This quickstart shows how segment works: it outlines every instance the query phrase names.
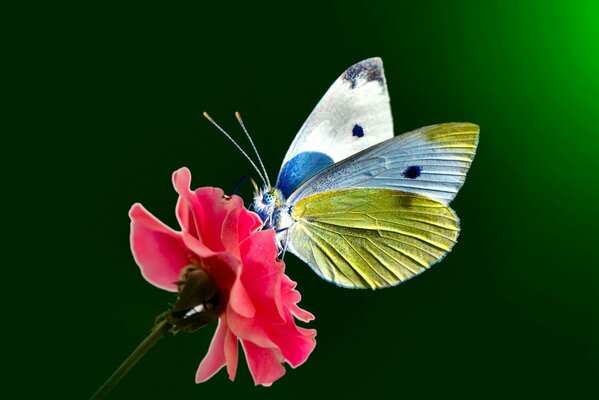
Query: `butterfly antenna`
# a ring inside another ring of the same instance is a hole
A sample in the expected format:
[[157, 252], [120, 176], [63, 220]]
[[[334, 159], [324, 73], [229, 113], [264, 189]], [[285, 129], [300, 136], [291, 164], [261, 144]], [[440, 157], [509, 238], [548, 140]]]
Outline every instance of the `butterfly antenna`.
[[238, 121], [246, 135], [251, 144], [261, 166], [263, 171], [266, 178], [266, 182], [269, 187], [271, 186], [270, 183], [269, 179], [268, 174], [262, 161], [258, 151], [250, 135], [247, 130], [241, 117], [239, 112], [236, 112], [235, 115]]
[[246, 175], [246, 176], [241, 177], [240, 179], [235, 186], [232, 191], [231, 194], [237, 194], [237, 192], [239, 189], [242, 183], [247, 179], [249, 179], [250, 180], [252, 185], [253, 185], [254, 191], [256, 193], [260, 193], [260, 191], [257, 184], [256, 183], [251, 177]]
[[237, 148], [247, 159], [251, 164], [254, 168], [264, 183], [269, 182], [264, 177], [256, 165], [248, 155], [233, 139], [233, 138], [212, 119], [207, 112], [203, 112], [203, 116], [228, 138]]

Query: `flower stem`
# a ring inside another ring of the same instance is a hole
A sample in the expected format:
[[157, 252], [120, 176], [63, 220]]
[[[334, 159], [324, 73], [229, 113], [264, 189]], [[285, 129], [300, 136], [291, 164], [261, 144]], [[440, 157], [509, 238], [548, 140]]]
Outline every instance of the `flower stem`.
[[105, 398], [110, 392], [140, 359], [161, 339], [166, 336], [172, 326], [167, 322], [169, 321], [165, 318], [154, 326], [151, 332], [139, 345], [131, 354], [117, 369], [108, 379], [92, 396], [90, 400], [101, 399]]

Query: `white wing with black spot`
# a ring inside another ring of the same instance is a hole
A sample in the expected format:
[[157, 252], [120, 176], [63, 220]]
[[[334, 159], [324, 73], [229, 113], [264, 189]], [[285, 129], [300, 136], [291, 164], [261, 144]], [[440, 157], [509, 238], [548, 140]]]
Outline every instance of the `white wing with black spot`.
[[479, 126], [469, 123], [447, 123], [421, 128], [392, 138], [360, 152], [321, 171], [303, 184], [288, 198], [288, 204], [294, 204], [302, 199], [315, 194], [336, 190], [355, 188], [374, 188], [393, 189], [425, 196], [446, 205], [452, 200], [462, 186], [475, 154], [478, 141]]
[[348, 68], [332, 85], [303, 125], [287, 152], [277, 180], [277, 186], [287, 197], [297, 189], [303, 182], [323, 169], [360, 151], [393, 137], [393, 128], [392, 117], [382, 61], [380, 58], [370, 58]]

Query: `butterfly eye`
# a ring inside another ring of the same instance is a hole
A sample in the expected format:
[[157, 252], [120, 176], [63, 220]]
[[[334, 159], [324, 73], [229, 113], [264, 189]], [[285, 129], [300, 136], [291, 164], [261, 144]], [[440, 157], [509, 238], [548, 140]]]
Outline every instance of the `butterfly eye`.
[[274, 195], [271, 193], [265, 193], [262, 200], [265, 205], [269, 205], [273, 203], [274, 201]]

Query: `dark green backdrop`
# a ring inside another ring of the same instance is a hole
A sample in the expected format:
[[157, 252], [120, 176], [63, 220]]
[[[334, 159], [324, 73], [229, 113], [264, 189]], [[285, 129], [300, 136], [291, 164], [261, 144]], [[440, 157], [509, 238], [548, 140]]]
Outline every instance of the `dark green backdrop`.
[[[114, 392], [114, 399], [311, 398], [315, 396], [424, 398], [591, 397], [599, 395], [599, 276], [596, 262], [598, 183], [599, 4], [595, 1], [563, 2], [506, 1], [400, 2], [347, 1], [333, 3], [283, 2], [270, 4], [206, 2], [193, 6], [69, 5], [26, 9], [12, 40], [21, 75], [13, 103], [25, 109], [14, 136], [26, 140], [18, 145], [25, 155], [12, 164], [10, 176], [22, 185], [11, 193], [28, 209], [23, 235], [14, 249], [27, 258], [27, 276], [34, 280], [11, 299], [23, 317], [36, 316], [24, 341], [9, 342], [20, 354], [16, 364], [23, 392], [86, 399], [147, 333], [154, 317], [174, 298], [144, 282], [130, 254], [128, 208], [138, 201], [170, 225], [176, 226], [171, 173], [182, 165], [191, 168], [194, 186], [219, 186], [229, 192], [241, 176], [252, 172], [246, 161], [200, 115], [205, 109], [236, 137], [243, 138], [232, 112], [241, 111], [273, 178], [298, 128], [335, 78], [349, 65], [370, 56], [383, 57], [397, 134], [435, 122], [468, 121], [481, 125], [480, 147], [465, 185], [452, 205], [462, 220], [462, 234], [453, 252], [427, 273], [395, 288], [373, 292], [344, 290], [322, 281], [292, 255], [286, 258], [287, 272], [303, 294], [302, 306], [315, 313], [318, 345], [308, 362], [268, 388], [254, 387], [243, 358], [235, 383], [229, 381], [224, 370], [206, 384], [194, 385], [195, 369], [207, 350], [215, 325], [195, 334], [166, 339], [150, 352]], [[28, 287], [39, 287], [35, 296], [24, 296]], [[249, 201], [249, 185], [240, 192]]]

